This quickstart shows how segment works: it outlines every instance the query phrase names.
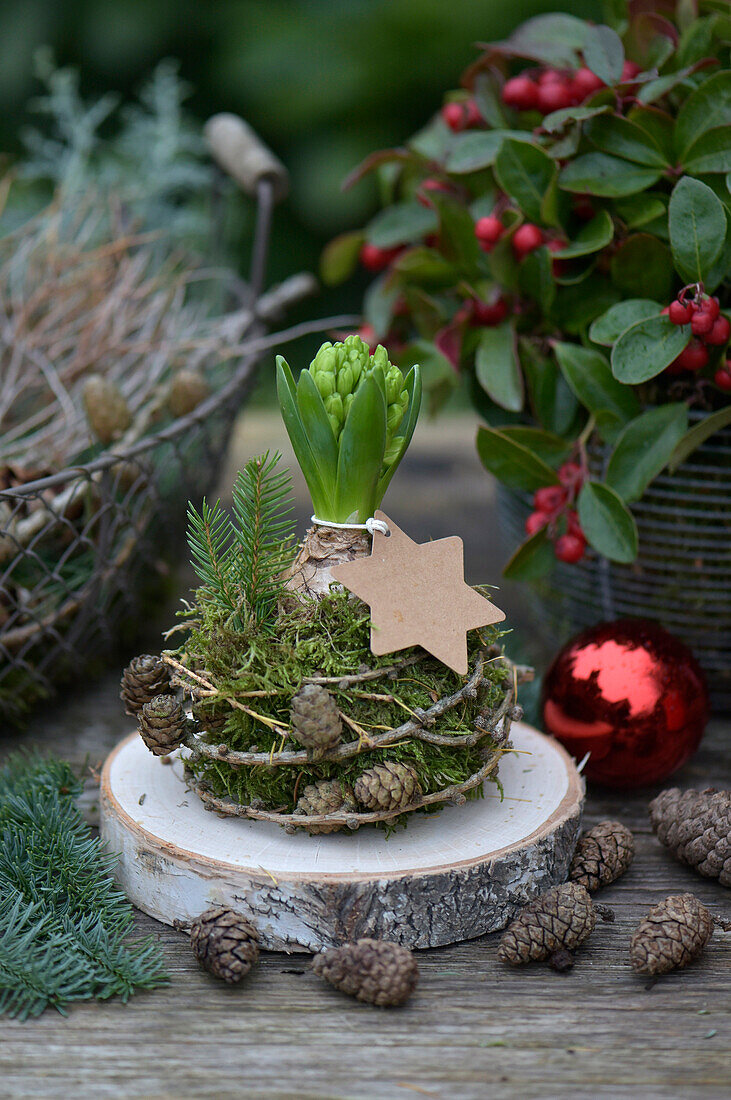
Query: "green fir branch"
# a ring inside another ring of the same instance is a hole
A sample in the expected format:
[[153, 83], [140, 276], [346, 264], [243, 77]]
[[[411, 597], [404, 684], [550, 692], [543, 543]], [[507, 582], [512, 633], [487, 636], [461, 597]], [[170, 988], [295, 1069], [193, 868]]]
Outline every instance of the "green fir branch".
[[241, 600], [237, 594], [232, 576], [232, 561], [236, 548], [236, 534], [230, 519], [221, 506], [220, 499], [211, 509], [204, 497], [199, 514], [190, 502], [188, 508], [188, 542], [191, 554], [191, 563], [196, 574], [215, 600], [232, 616], [237, 616], [241, 610]]
[[281, 454], [277, 451], [272, 457], [268, 452], [251, 460], [239, 474], [233, 488], [233, 506], [236, 536], [239, 550], [236, 566], [239, 575], [249, 611], [255, 622], [260, 626], [270, 621], [283, 590], [283, 575], [292, 557], [294, 531], [292, 522], [291, 477], [288, 470], [278, 471]]
[[0, 772], [0, 1012], [24, 1019], [39, 1015], [49, 1004], [62, 1012], [71, 1001], [118, 996], [125, 1000], [137, 989], [155, 987], [165, 979], [152, 939], [130, 943], [128, 937], [133, 931], [133, 910], [114, 882], [115, 857], [106, 852], [81, 817], [74, 799], [81, 787], [68, 766], [59, 760], [14, 756]]

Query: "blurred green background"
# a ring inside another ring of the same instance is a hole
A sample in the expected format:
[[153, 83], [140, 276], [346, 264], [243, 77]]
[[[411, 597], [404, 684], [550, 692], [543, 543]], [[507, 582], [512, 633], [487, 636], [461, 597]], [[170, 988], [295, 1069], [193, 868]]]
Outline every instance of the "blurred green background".
[[[457, 85], [461, 71], [476, 55], [474, 43], [503, 37], [528, 16], [557, 9], [557, 2], [486, 0], [61, 0], [4, 0], [0, 5], [0, 39], [2, 43], [0, 147], [15, 157], [21, 149], [19, 135], [24, 125], [36, 122], [27, 105], [40, 88], [33, 74], [33, 55], [40, 46], [51, 46], [58, 65], [74, 65], [80, 69], [82, 94], [90, 98], [112, 89], [126, 96], [134, 94], [161, 58], [179, 58], [181, 75], [193, 88], [188, 110], [201, 121], [216, 111], [231, 110], [245, 116], [290, 168], [292, 195], [277, 213], [269, 275], [272, 281], [301, 268], [316, 269], [322, 245], [334, 234], [363, 221], [374, 207], [375, 195], [370, 180], [343, 194], [340, 181], [369, 151], [402, 141], [440, 108], [445, 90]], [[359, 308], [365, 276], [302, 305], [292, 319]], [[599, 0], [563, 0], [561, 10], [597, 19], [602, 15]], [[245, 242], [236, 248], [245, 271]]]

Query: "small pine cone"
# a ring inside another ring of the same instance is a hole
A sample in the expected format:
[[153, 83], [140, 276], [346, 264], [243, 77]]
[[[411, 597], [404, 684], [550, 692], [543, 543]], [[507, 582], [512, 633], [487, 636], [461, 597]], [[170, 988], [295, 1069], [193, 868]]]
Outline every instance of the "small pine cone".
[[636, 929], [630, 944], [630, 960], [635, 972], [650, 976], [664, 973], [685, 967], [699, 955], [711, 937], [714, 929], [714, 921], [706, 907], [692, 894], [671, 895], [652, 908]]
[[226, 906], [219, 906], [207, 910], [192, 922], [190, 933], [191, 946], [199, 962], [213, 975], [229, 983], [235, 983], [245, 977], [258, 959], [258, 930], [251, 922]]
[[422, 795], [417, 774], [411, 766], [405, 764], [387, 761], [364, 771], [354, 784], [354, 793], [358, 802], [372, 811], [401, 809], [409, 805]]
[[197, 702], [192, 705], [192, 714], [205, 732], [215, 735], [222, 734], [228, 718], [232, 712], [230, 707]]
[[704, 877], [717, 878], [721, 885], [731, 888], [731, 791], [708, 789], [703, 791], [689, 790], [682, 792], [675, 787], [661, 792], [650, 804], [649, 809], [652, 827], [661, 842], [671, 850], [678, 860], [691, 866]]
[[600, 822], [582, 835], [578, 842], [573, 858], [569, 874], [571, 880], [582, 885], [591, 892], [616, 880], [629, 868], [634, 856], [634, 838], [630, 830], [620, 822], [608, 820]]
[[[305, 787], [297, 802], [295, 813], [311, 816], [327, 814], [342, 810], [346, 812], [353, 812], [357, 810], [357, 805], [351, 788], [337, 780], [323, 780]], [[306, 831], [313, 835], [333, 833], [340, 830], [342, 826], [335, 824], [306, 826]]]
[[337, 989], [361, 1001], [382, 1006], [403, 1004], [413, 992], [418, 980], [418, 966], [412, 951], [393, 943], [364, 937], [354, 943], [331, 949], [315, 956], [312, 963], [313, 970]]
[[92, 432], [102, 444], [107, 445], [119, 438], [131, 423], [131, 414], [125, 398], [115, 383], [100, 375], [90, 375], [85, 381], [82, 392], [82, 398], [88, 422]]
[[173, 416], [177, 418], [186, 415], [195, 409], [208, 395], [210, 391], [208, 383], [198, 370], [182, 369], [176, 372], [171, 379], [168, 397], [168, 406]]
[[517, 917], [504, 932], [498, 948], [498, 960], [515, 965], [548, 959], [560, 950], [572, 951], [582, 943], [593, 931], [596, 921], [596, 913], [590, 897], [584, 886], [573, 882], [569, 882], [553, 887], [523, 908]]
[[125, 712], [130, 715], [137, 716], [146, 703], [156, 696], [170, 693], [170, 674], [167, 666], [156, 656], [145, 654], [132, 659], [123, 672], [120, 684], [120, 697], [125, 705]]
[[333, 747], [339, 742], [342, 732], [342, 723], [335, 700], [328, 690], [318, 684], [306, 684], [301, 687], [292, 700], [291, 713], [292, 735], [305, 748], [321, 752]]
[[158, 695], [144, 705], [138, 717], [138, 731], [150, 751], [157, 756], [164, 756], [170, 753], [181, 744], [186, 732], [186, 716], [180, 703], [173, 695]]

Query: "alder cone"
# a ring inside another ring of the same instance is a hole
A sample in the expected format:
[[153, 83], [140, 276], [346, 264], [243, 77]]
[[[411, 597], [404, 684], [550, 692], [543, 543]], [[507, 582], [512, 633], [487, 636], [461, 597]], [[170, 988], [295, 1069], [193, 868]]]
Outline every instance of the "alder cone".
[[630, 944], [630, 959], [633, 969], [643, 975], [653, 976], [685, 967], [699, 955], [713, 934], [714, 922], [710, 913], [702, 903], [691, 893], [669, 896], [652, 908], [636, 929]]
[[607, 820], [598, 823], [581, 836], [576, 847], [569, 874], [571, 881], [579, 883], [591, 892], [616, 880], [629, 868], [634, 856], [634, 838], [630, 830], [618, 821]]
[[226, 906], [208, 909], [192, 922], [190, 933], [191, 945], [196, 956], [203, 966], [215, 976], [231, 984], [236, 983], [246, 976], [258, 959], [258, 931], [253, 923]]
[[[314, 784], [307, 785], [297, 801], [295, 813], [310, 816], [331, 814], [339, 810], [347, 812], [357, 811], [357, 805], [351, 788], [337, 780], [322, 780]], [[338, 824], [304, 825], [311, 835], [328, 834], [341, 830], [342, 826]]]
[[498, 948], [498, 959], [502, 962], [516, 965], [549, 959], [559, 951], [571, 952], [589, 936], [595, 927], [596, 913], [590, 897], [584, 886], [573, 882], [567, 882], [553, 887], [523, 908], [517, 917], [504, 932]]
[[138, 715], [145, 704], [158, 695], [170, 693], [170, 670], [158, 656], [144, 654], [132, 659], [123, 672], [120, 684], [120, 697], [124, 703], [126, 713], [133, 716]]
[[393, 943], [364, 937], [354, 943], [331, 949], [315, 956], [312, 963], [313, 970], [337, 989], [361, 1001], [382, 1006], [392, 1006], [402, 1004], [414, 992], [418, 979], [418, 966], [414, 955], [406, 948]]
[[138, 731], [150, 751], [157, 756], [167, 755], [180, 745], [186, 733], [186, 715], [180, 703], [173, 695], [158, 695], [144, 705], [138, 717]]
[[681, 791], [677, 788], [671, 788], [660, 793], [650, 804], [649, 810], [652, 827], [660, 842], [670, 849], [679, 861], [689, 865], [704, 877], [717, 878], [721, 885], [731, 888], [731, 790], [718, 791], [714, 789]]
[[316, 684], [304, 684], [292, 699], [291, 714], [292, 736], [307, 749], [321, 752], [333, 747], [339, 742], [342, 732], [342, 722], [334, 698], [326, 688]]
[[388, 811], [405, 808], [421, 795], [417, 774], [413, 768], [408, 765], [396, 762], [384, 762], [364, 771], [354, 784], [354, 794], [359, 803], [373, 811]]

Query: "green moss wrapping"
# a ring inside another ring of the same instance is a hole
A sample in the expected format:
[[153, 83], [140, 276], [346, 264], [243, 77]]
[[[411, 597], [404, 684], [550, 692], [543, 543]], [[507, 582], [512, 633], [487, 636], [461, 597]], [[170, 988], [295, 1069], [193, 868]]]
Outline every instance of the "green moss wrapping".
[[[367, 608], [344, 592], [334, 592], [319, 601], [285, 601], [273, 630], [236, 633], [226, 626], [224, 615], [201, 588], [197, 593], [196, 622], [185, 645], [173, 656], [217, 687], [218, 697], [200, 700], [195, 711], [210, 731], [204, 739], [236, 751], [280, 751], [284, 746], [281, 738], [252, 716], [230, 706], [225, 697], [239, 700], [258, 714], [289, 727], [291, 699], [307, 676], [348, 676], [368, 668], [386, 668], [409, 655], [408, 651], [382, 658], [375, 657], [369, 648], [370, 620]], [[239, 767], [202, 757], [192, 760], [191, 770], [216, 796], [227, 796], [241, 804], [257, 803], [262, 809], [291, 813], [305, 785], [334, 777], [351, 785], [365, 769], [386, 760], [408, 763], [416, 770], [424, 795], [467, 780], [482, 764], [484, 751], [492, 746], [489, 737], [474, 747], [435, 746], [412, 738], [340, 761], [316, 761], [303, 766], [267, 766]], [[437, 699], [455, 692], [465, 681], [428, 654], [400, 672], [392, 679], [373, 680], [343, 688], [328, 684], [340, 710], [370, 734], [400, 726], [416, 708], [428, 709]], [[486, 663], [487, 688], [436, 720], [433, 732], [452, 735], [473, 733], [477, 713], [500, 704], [509, 672], [498, 663]], [[495, 643], [500, 633], [493, 627], [470, 633], [470, 654]], [[391, 694], [396, 701], [373, 699], [372, 694]], [[352, 740], [358, 735], [346, 726], [343, 739]], [[480, 797], [482, 787], [469, 792], [467, 797]], [[256, 690], [272, 694], [251, 696]], [[286, 747], [299, 748], [292, 740]]]

